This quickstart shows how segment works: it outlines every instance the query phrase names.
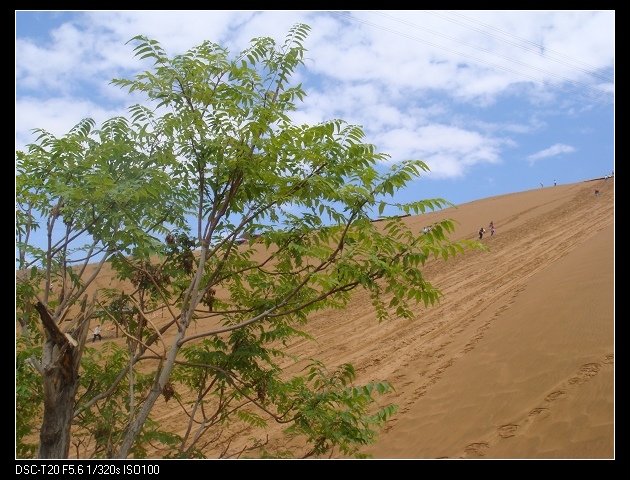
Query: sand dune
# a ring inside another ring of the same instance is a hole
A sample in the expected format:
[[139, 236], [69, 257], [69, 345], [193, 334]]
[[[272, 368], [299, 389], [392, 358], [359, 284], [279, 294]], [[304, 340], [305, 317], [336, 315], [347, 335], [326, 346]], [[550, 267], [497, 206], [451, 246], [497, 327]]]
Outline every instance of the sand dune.
[[[396, 320], [379, 324], [365, 292], [357, 292], [348, 310], [315, 314], [306, 329], [316, 337], [318, 343], [299, 341], [289, 347], [304, 358], [314, 357], [331, 366], [349, 362], [355, 365], [360, 381], [388, 380], [397, 390], [388, 400], [401, 406], [376, 443], [363, 450], [378, 459], [607, 459], [615, 458], [614, 361], [614, 178], [537, 189], [479, 200], [439, 212], [403, 218], [405, 222], [418, 231], [435, 220], [448, 217], [458, 221], [454, 238], [476, 239], [479, 228], [494, 220], [496, 235], [482, 238], [491, 251], [470, 251], [446, 261], [431, 259], [423, 270], [425, 278], [445, 294], [439, 305], [418, 309], [415, 320]], [[161, 422], [176, 425], [182, 420], [172, 406], [160, 405]], [[277, 426], [268, 428], [274, 446], [285, 444]], [[217, 453], [208, 450], [209, 459]]]
[[[382, 459], [493, 458], [533, 459], [538, 458], [614, 459], [614, 180], [602, 180], [545, 188], [479, 200], [445, 211], [404, 219], [419, 230], [435, 218], [447, 216], [459, 221], [454, 237], [475, 239], [479, 228], [494, 220], [496, 234], [482, 238], [491, 252], [470, 252], [446, 261], [432, 261], [423, 272], [446, 295], [439, 306], [419, 310], [416, 320], [377, 324], [365, 295], [359, 294], [347, 312], [316, 316], [308, 329], [318, 338], [318, 346], [304, 344], [294, 348], [309, 349], [326, 364], [353, 363], [364, 381], [387, 379], [398, 389], [393, 401], [401, 407], [397, 416], [366, 453]], [[595, 187], [602, 193], [595, 198]]]
[[[462, 236], [473, 237], [478, 229], [493, 220], [498, 230], [494, 237], [483, 236], [491, 252], [477, 252], [440, 265], [428, 274], [446, 295], [440, 306], [420, 312], [416, 322], [393, 329], [390, 336], [382, 336], [374, 355], [399, 387], [400, 414], [375, 445], [365, 450], [379, 458], [614, 458], [614, 183], [599, 181], [540, 189], [487, 199], [460, 206], [452, 216], [460, 221]], [[602, 191], [601, 197], [594, 197], [594, 187]]]

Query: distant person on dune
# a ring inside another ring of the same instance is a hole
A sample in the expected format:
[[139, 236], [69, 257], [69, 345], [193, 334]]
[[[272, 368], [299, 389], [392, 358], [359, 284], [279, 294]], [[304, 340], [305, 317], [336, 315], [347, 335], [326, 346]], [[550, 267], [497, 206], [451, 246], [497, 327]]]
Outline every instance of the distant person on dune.
[[484, 228], [482, 227], [479, 231], [479, 239], [481, 240], [483, 238], [483, 234], [486, 232]]
[[102, 338], [100, 332], [100, 326], [98, 325], [94, 328], [93, 333], [93, 338], [92, 343], [94, 343], [98, 337], [98, 340], [102, 340]]
[[493, 236], [495, 232], [495, 228], [492, 220], [489, 225], [489, 228], [491, 236]]

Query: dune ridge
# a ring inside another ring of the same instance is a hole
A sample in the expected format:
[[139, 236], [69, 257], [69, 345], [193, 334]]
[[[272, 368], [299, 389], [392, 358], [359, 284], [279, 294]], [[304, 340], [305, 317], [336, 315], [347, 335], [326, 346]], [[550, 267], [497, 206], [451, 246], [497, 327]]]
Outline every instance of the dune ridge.
[[[614, 293], [614, 178], [603, 179], [553, 186], [482, 199], [437, 212], [402, 218], [415, 232], [441, 218], [451, 218], [457, 222], [453, 239], [476, 239], [481, 226], [488, 230], [482, 240], [491, 251], [469, 251], [445, 261], [431, 258], [422, 270], [425, 278], [445, 294], [439, 305], [417, 308], [417, 317], [412, 320], [396, 319], [378, 324], [366, 292], [356, 291], [347, 310], [320, 313], [312, 316], [305, 330], [318, 340], [314, 342], [299, 340], [289, 345], [289, 353], [299, 353], [302, 358], [316, 358], [331, 367], [348, 362], [355, 366], [359, 383], [387, 380], [397, 391], [381, 401], [396, 403], [401, 407], [374, 444], [362, 450], [377, 459], [615, 459]], [[157, 404], [155, 419], [174, 428], [185, 428], [185, 421], [175, 405]], [[269, 425], [270, 448], [294, 447], [299, 457], [300, 446], [281, 435], [281, 426]], [[208, 458], [218, 458], [219, 448], [205, 452]], [[497, 232], [492, 237], [487, 226], [493, 221]], [[97, 285], [108, 286], [105, 271]], [[249, 432], [234, 432], [245, 440]], [[301, 366], [286, 364], [287, 371]]]

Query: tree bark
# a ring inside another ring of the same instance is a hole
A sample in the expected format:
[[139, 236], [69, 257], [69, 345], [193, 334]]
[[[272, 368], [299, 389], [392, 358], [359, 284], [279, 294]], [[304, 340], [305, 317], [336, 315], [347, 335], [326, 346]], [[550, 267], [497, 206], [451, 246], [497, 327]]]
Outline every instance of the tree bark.
[[74, 332], [74, 336], [62, 332], [44, 305], [40, 301], [35, 306], [43, 324], [47, 340], [43, 345], [42, 360], [44, 399], [43, 421], [40, 431], [40, 440], [37, 458], [44, 459], [59, 459], [68, 458], [71, 438], [70, 432], [72, 423], [75, 399], [79, 384], [79, 366], [89, 327], [89, 322], [85, 315], [85, 300], [81, 312], [82, 318]]

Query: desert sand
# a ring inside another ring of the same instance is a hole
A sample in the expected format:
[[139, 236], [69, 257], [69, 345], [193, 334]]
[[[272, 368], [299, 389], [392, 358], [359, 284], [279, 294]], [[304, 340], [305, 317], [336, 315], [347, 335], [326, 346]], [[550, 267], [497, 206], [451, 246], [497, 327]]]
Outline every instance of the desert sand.
[[[597, 181], [546, 188], [477, 201], [460, 207], [452, 216], [460, 219], [462, 230], [472, 237], [477, 228], [493, 220], [498, 230], [493, 237], [483, 236], [492, 252], [467, 255], [454, 262], [447, 262], [432, 277], [446, 295], [441, 306], [421, 314], [417, 325], [402, 326], [388, 360], [394, 382], [400, 385], [401, 414], [368, 452], [379, 458], [607, 459], [615, 457], [614, 362], [614, 182]], [[595, 198], [595, 187], [602, 193]]]
[[[396, 403], [400, 408], [374, 443], [362, 451], [376, 459], [615, 459], [615, 387], [614, 180], [601, 178], [572, 184], [553, 186], [483, 199], [437, 212], [403, 218], [417, 232], [437, 219], [452, 218], [457, 222], [453, 238], [477, 239], [478, 230], [493, 221], [497, 232], [491, 237], [489, 230], [482, 240], [490, 251], [469, 251], [448, 260], [430, 260], [423, 270], [425, 278], [445, 294], [439, 305], [417, 308], [416, 319], [378, 322], [365, 292], [356, 292], [348, 309], [313, 315], [306, 329], [318, 342], [297, 341], [288, 349], [304, 358], [314, 357], [332, 367], [349, 361], [357, 368], [358, 382], [389, 381], [397, 391], [381, 401]], [[160, 405], [158, 421], [174, 425], [182, 421], [172, 405]], [[287, 446], [276, 425], [268, 428], [272, 446]], [[208, 459], [217, 453], [208, 451]]]

